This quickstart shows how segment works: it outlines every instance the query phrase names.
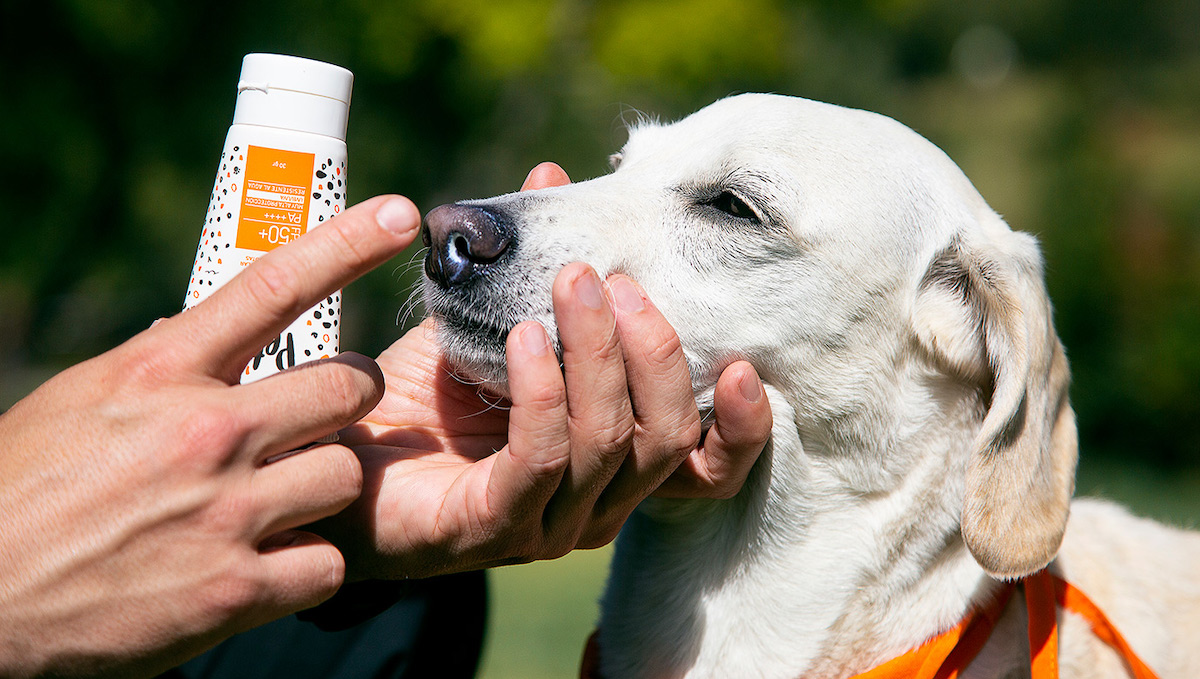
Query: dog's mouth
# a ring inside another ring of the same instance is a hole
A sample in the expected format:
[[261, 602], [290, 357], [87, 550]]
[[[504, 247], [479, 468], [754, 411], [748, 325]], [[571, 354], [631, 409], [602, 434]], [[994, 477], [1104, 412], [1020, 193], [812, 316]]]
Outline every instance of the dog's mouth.
[[472, 342], [482, 347], [491, 347], [503, 358], [506, 339], [513, 326], [508, 324], [501, 324], [492, 319], [483, 318], [471, 315], [458, 308], [450, 306], [435, 310], [434, 315], [442, 331]]
[[477, 305], [437, 291], [427, 295], [427, 307], [436, 324], [439, 341], [446, 357], [458, 376], [466, 381], [477, 382], [482, 386], [503, 396], [508, 396], [506, 353], [507, 336], [520, 320], [519, 308], [496, 308], [493, 300]]

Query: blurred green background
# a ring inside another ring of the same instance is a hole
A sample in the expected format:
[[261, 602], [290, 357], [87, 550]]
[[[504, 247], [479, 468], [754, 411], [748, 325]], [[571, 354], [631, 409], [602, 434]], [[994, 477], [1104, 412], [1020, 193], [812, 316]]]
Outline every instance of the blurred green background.
[[[1048, 281], [1075, 378], [1072, 394], [1082, 436], [1081, 490], [1117, 497], [1144, 513], [1194, 525], [1200, 523], [1200, 71], [1200, 3], [1195, 0], [873, 0], [868, 2], [753, 0], [451, 0], [219, 3], [82, 0], [29, 3], [4, 0], [0, 34], [0, 157], [13, 171], [0, 187], [9, 214], [0, 227], [0, 408], [6, 408], [58, 369], [108, 349], [180, 307], [218, 156], [232, 113], [240, 59], [248, 51], [283, 52], [335, 62], [356, 73], [349, 137], [351, 203], [386, 190], [410, 195], [424, 211], [446, 201], [515, 190], [534, 163], [553, 158], [578, 180], [605, 172], [607, 155], [624, 142], [623, 121], [640, 111], [675, 120], [725, 94], [750, 90], [794, 94], [877, 111], [899, 119], [944, 148], [1013, 227], [1038, 235], [1046, 252]], [[484, 677], [532, 677], [569, 675], [593, 619], [604, 551], [494, 572], [494, 618]], [[350, 287], [344, 312], [343, 347], [376, 354], [404, 330], [397, 314], [413, 290], [415, 249]]]

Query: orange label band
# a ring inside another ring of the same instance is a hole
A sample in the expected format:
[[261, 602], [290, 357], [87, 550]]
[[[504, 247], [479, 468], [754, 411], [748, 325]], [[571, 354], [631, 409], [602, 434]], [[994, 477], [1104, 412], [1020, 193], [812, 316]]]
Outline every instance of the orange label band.
[[266, 252], [291, 241], [305, 233], [315, 159], [314, 154], [289, 151], [250, 145], [247, 150], [242, 202], [239, 217], [236, 242], [236, 247]]

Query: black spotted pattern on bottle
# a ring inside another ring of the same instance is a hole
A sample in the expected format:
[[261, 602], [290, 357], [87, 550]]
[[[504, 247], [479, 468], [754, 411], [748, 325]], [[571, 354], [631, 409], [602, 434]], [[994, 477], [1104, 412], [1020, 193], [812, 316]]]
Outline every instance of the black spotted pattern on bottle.
[[213, 187], [196, 258], [193, 265], [184, 308], [189, 308], [205, 298], [231, 276], [229, 267], [237, 267], [236, 254], [232, 250], [236, 237], [236, 224], [233, 219], [233, 211], [239, 209], [241, 199], [242, 177], [245, 167], [245, 151], [240, 144], [236, 144], [224, 151]]

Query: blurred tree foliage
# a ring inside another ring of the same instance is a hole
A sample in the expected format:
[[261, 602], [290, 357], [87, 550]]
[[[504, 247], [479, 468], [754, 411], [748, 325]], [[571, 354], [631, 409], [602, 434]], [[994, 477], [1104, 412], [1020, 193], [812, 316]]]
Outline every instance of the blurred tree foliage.
[[[868, 0], [858, 3], [835, 0], [450, 0], [218, 3], [174, 3], [145, 0], [55, 0], [35, 4], [3, 0], [0, 154], [11, 171], [0, 192], [8, 211], [0, 240], [0, 407], [6, 407], [55, 370], [111, 347], [180, 306], [216, 161], [231, 114], [241, 56], [254, 50], [296, 54], [343, 64], [357, 74], [349, 134], [352, 202], [385, 190], [406, 193], [424, 209], [449, 200], [514, 190], [533, 163], [555, 158], [579, 179], [604, 172], [606, 156], [624, 141], [623, 123], [634, 111], [676, 119], [726, 94], [749, 89], [789, 93], [878, 111], [900, 119], [947, 150], [1012, 226], [1039, 235], [1047, 253], [1049, 284], [1075, 374], [1073, 393], [1086, 453], [1126, 454], [1170, 468], [1200, 465], [1200, 7], [1196, 0]], [[398, 316], [419, 271], [407, 256], [349, 288], [344, 345], [371, 354], [399, 334]]]

